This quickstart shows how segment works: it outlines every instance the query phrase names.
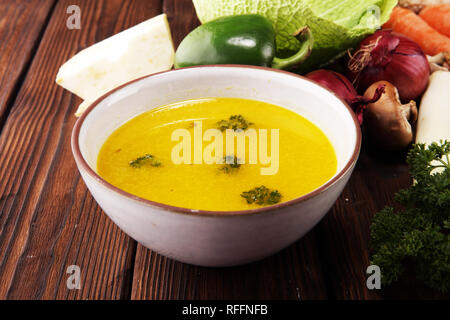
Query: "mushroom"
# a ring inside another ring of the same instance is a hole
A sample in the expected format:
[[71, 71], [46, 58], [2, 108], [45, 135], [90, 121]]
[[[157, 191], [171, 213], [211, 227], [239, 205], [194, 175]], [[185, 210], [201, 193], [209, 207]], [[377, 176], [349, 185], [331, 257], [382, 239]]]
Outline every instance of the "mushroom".
[[405, 105], [400, 102], [398, 91], [396, 87], [387, 81], [378, 81], [370, 86], [365, 92], [364, 97], [372, 97], [377, 89], [380, 85], [385, 85], [385, 91], [381, 96], [379, 100], [373, 103], [367, 105], [364, 115], [364, 124], [370, 138], [375, 144], [384, 149], [391, 150], [401, 150], [408, 146], [413, 141], [413, 131], [411, 126], [417, 119], [417, 110], [416, 103], [412, 100]]
[[427, 57], [429, 64], [431, 73], [435, 72], [436, 71], [450, 71], [450, 52], [448, 51], [446, 52], [441, 52], [438, 54], [434, 56], [427, 56]]

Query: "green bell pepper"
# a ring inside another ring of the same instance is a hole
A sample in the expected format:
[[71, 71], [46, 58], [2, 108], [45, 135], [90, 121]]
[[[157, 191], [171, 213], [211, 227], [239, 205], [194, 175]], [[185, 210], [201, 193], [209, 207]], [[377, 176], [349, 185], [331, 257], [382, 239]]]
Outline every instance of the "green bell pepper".
[[176, 52], [175, 63], [176, 68], [199, 65], [218, 64], [238, 64], [262, 66], [280, 69], [291, 69], [305, 61], [310, 54], [313, 44], [313, 38], [309, 28], [305, 27], [293, 34], [301, 43], [301, 47], [298, 52], [288, 58], [281, 58], [275, 57], [276, 50], [275, 31], [270, 21], [262, 16], [253, 14], [223, 17], [206, 23], [196, 28], [183, 39]]

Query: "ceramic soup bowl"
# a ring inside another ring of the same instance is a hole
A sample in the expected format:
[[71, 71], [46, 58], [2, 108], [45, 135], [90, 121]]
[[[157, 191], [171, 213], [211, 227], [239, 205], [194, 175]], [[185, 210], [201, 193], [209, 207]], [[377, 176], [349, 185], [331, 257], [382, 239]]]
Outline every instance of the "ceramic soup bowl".
[[[361, 134], [358, 122], [348, 105], [328, 90], [303, 77], [287, 72], [258, 67], [228, 65], [224, 66], [205, 66], [181, 69], [150, 75], [128, 83], [108, 93], [92, 104], [76, 123], [72, 136], [72, 149], [80, 173], [91, 193], [103, 210], [123, 231], [146, 247], [168, 257], [187, 263], [205, 266], [230, 266], [248, 263], [268, 256], [288, 246], [303, 236], [321, 220], [337, 199], [349, 179], [358, 157], [361, 143]], [[327, 136], [335, 149], [337, 160], [337, 172], [323, 185], [307, 194], [292, 200], [259, 209], [229, 212], [192, 210], [143, 199], [116, 188], [98, 175], [96, 166], [98, 153], [106, 139], [119, 127], [131, 118], [153, 108], [185, 100], [209, 97], [231, 97], [258, 100], [275, 104], [299, 114], [316, 124]]]

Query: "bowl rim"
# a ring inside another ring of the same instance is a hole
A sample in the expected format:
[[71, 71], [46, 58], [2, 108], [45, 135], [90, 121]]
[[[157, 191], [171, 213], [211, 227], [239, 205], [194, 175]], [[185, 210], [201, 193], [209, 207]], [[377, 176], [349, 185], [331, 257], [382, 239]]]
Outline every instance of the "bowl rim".
[[[349, 171], [356, 161], [359, 155], [361, 147], [362, 135], [359, 121], [347, 102], [346, 102], [329, 89], [303, 76], [288, 71], [259, 66], [241, 65], [237, 64], [221, 65], [215, 64], [213, 65], [206, 65], [186, 67], [177, 69], [172, 69], [147, 75], [127, 82], [109, 91], [94, 101], [82, 114], [76, 122], [72, 130], [71, 141], [72, 152], [77, 163], [84, 171], [103, 186], [113, 192], [128, 199], [133, 200], [148, 206], [155, 207], [174, 213], [205, 216], [212, 217], [235, 217], [252, 215], [267, 212], [271, 212], [278, 209], [291, 206], [308, 200], [324, 192], [338, 181]], [[115, 92], [123, 88], [141, 80], [157, 76], [163, 74], [176, 72], [187, 69], [206, 68], [214, 68], [212, 67], [229, 68], [241, 68], [261, 70], [272, 72], [277, 72], [285, 75], [302, 79], [310, 82], [326, 90], [338, 98], [345, 107], [353, 120], [356, 137], [354, 149], [350, 158], [340, 171], [324, 184], [308, 193], [294, 199], [269, 206], [254, 209], [223, 211], [192, 209], [174, 206], [142, 198], [121, 189], [113, 185], [105, 180], [90, 167], [82, 155], [80, 150], [79, 141], [80, 130], [88, 114], [102, 101]]]

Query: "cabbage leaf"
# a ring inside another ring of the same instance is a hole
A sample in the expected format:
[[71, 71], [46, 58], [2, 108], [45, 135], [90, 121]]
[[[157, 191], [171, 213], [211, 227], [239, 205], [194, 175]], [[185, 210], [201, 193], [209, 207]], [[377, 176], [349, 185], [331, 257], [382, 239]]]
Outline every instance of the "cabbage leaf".
[[255, 13], [262, 15], [269, 19], [273, 24], [277, 33], [276, 39], [278, 54], [299, 50], [299, 42], [291, 35], [305, 25], [311, 29], [315, 42], [312, 54], [302, 69], [311, 69], [322, 65], [337, 57], [348, 49], [355, 46], [368, 35], [373, 33], [384, 23], [388, 20], [391, 12], [398, 0], [269, 0], [193, 0], [194, 5], [199, 19], [202, 23], [224, 16]]

